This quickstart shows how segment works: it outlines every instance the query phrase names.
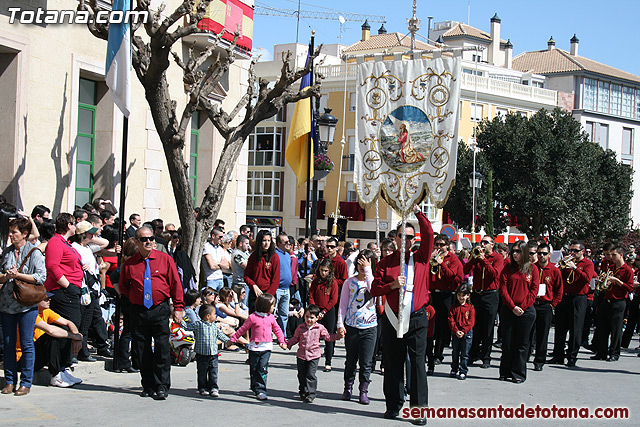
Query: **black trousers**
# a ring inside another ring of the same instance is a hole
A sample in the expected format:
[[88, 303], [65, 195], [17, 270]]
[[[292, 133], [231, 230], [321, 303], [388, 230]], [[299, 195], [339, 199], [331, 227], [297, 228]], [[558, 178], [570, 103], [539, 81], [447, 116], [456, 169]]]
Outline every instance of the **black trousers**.
[[529, 354], [529, 350], [531, 331], [536, 319], [536, 310], [532, 307], [527, 308], [521, 316], [517, 316], [504, 304], [500, 314], [503, 333], [502, 354], [500, 362], [500, 377], [526, 380], [526, 364]]
[[[605, 299], [599, 306], [596, 325], [596, 354], [602, 357], [608, 356], [620, 356], [620, 350], [622, 339], [622, 333], [624, 313], [626, 306], [626, 301], [622, 299], [618, 300], [614, 299]], [[611, 336], [611, 343], [609, 346], [609, 336]]]
[[562, 300], [556, 309], [556, 325], [553, 354], [554, 358], [561, 360], [565, 359], [565, 353], [564, 349], [567, 338], [567, 332], [569, 335], [569, 342], [566, 357], [569, 361], [575, 361], [580, 347], [587, 304], [587, 295], [565, 294]]
[[123, 325], [115, 355], [118, 361], [118, 369], [126, 369], [130, 367], [138, 368], [136, 352], [135, 351], [135, 347], [131, 346], [131, 353], [130, 350], [130, 345], [132, 340], [131, 309], [132, 305], [126, 296], [120, 296], [121, 311], [123, 320]]
[[81, 321], [79, 331], [83, 336], [83, 342], [82, 347], [79, 353], [79, 357], [86, 357], [90, 356], [87, 345], [90, 328], [94, 334], [95, 340], [94, 340], [96, 348], [100, 349], [108, 347], [108, 335], [105, 322], [101, 314], [101, 310], [98, 301], [98, 296], [94, 297], [92, 292], [92, 299], [90, 304], [86, 306], [81, 306]]
[[636, 329], [640, 316], [640, 295], [634, 295], [634, 299], [629, 302], [629, 313], [626, 326], [621, 340], [621, 347], [625, 348], [629, 347], [634, 333]]
[[344, 377], [345, 384], [352, 383], [355, 381], [355, 373], [357, 365], [359, 364], [359, 380], [360, 384], [371, 382], [370, 376], [372, 369], [372, 362], [377, 333], [377, 326], [365, 329], [361, 329], [349, 326], [345, 326], [347, 333], [345, 337], [345, 343], [346, 355]]
[[250, 373], [250, 387], [256, 396], [260, 393], [267, 393], [266, 385], [267, 385], [268, 364], [271, 354], [271, 350], [267, 350], [263, 351], [249, 351]]
[[409, 322], [409, 328], [402, 338], [397, 338], [397, 333], [386, 315], [382, 316], [379, 327], [382, 327], [383, 353], [385, 368], [383, 388], [387, 412], [399, 413], [404, 403], [404, 369], [407, 358], [410, 365], [408, 376], [410, 381], [410, 407], [426, 407], [428, 403], [428, 388], [425, 364], [428, 320], [424, 308], [412, 313]]
[[535, 336], [535, 349], [534, 364], [544, 364], [546, 360], [548, 348], [548, 338], [553, 316], [553, 310], [550, 303], [545, 302], [534, 305], [536, 316], [534, 326], [532, 330], [530, 343], [533, 343]]
[[[161, 386], [170, 388], [170, 374], [171, 366], [169, 336], [170, 338], [169, 319], [171, 312], [168, 301], [165, 301], [148, 309], [142, 305], [132, 304], [131, 309], [132, 330], [133, 340], [132, 346], [135, 347], [139, 360], [138, 365], [140, 369], [142, 388], [147, 389], [157, 390]], [[152, 338], [155, 346], [152, 349]]]
[[50, 304], [50, 309], [57, 313], [62, 317], [73, 322], [79, 329], [81, 322], [81, 309], [80, 298], [81, 292], [80, 288], [72, 284], [71, 283], [68, 287], [51, 291], [52, 294]]
[[451, 339], [451, 331], [448, 322], [448, 316], [450, 309], [455, 297], [455, 294], [451, 292], [435, 292], [431, 294], [432, 300], [432, 305], [435, 310], [435, 324], [434, 335], [435, 343], [433, 353], [434, 358], [440, 359], [442, 362], [444, 348], [448, 345]]
[[[327, 311], [323, 317], [319, 322], [327, 329], [330, 334], [336, 333], [337, 315], [337, 304], [331, 310]], [[334, 354], [335, 345], [335, 341], [329, 341], [325, 343], [324, 349], [325, 365], [331, 366], [332, 362], [332, 358]]]
[[319, 358], [308, 360], [304, 360], [296, 357], [297, 363], [297, 375], [299, 383], [299, 393], [301, 397], [309, 396], [315, 398], [317, 389], [317, 376], [316, 374], [319, 361]]
[[34, 372], [39, 370], [46, 366], [49, 372], [53, 377], [70, 365], [70, 358], [72, 346], [72, 340], [67, 338], [55, 338], [46, 334], [44, 334], [35, 341], [35, 357]]
[[[592, 300], [587, 299], [587, 303], [585, 311], [585, 317], [584, 324], [582, 332], [581, 345], [586, 347], [589, 343], [589, 337], [591, 329], [591, 326], [595, 324], [595, 320], [597, 313], [596, 306], [600, 304], [600, 300], [597, 304], [594, 296], [594, 299]], [[595, 333], [593, 338], [592, 343], [594, 342], [595, 338]]]
[[497, 291], [486, 291], [480, 294], [475, 292], [471, 294], [471, 301], [475, 308], [475, 325], [473, 331], [473, 342], [469, 357], [470, 362], [473, 360], [480, 360], [484, 363], [489, 363], [491, 359], [491, 355], [494, 333], [494, 326], [498, 307], [499, 295]]

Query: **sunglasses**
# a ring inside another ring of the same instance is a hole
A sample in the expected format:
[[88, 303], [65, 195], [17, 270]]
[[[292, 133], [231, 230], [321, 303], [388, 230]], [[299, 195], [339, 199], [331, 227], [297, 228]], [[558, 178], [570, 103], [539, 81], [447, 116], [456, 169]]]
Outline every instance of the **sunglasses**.
[[570, 252], [572, 252], [576, 253], [582, 251], [582, 249], [568, 249], [568, 252], [572, 253]]
[[549, 252], [537, 252], [538, 255], [545, 256], [549, 255]]
[[444, 243], [435, 243], [434, 246], [439, 247], [441, 247], [448, 246]]
[[338, 247], [335, 245], [327, 245], [325, 246], [329, 249], [333, 249]]
[[493, 243], [490, 241], [483, 240], [479, 243], [482, 245], [486, 245], [491, 244]]
[[514, 249], [513, 251], [512, 249], [512, 253], [521, 253], [522, 251], [518, 249]]
[[153, 236], [149, 236], [147, 237], [137, 237], [137, 239], [139, 242], [143, 242], [143, 243], [147, 242], [151, 242], [155, 241], [155, 237]]
[[[406, 240], [413, 240], [415, 237], [415, 235], [407, 235], [405, 236]], [[402, 233], [398, 233], [398, 237], [401, 238], [403, 237]]]

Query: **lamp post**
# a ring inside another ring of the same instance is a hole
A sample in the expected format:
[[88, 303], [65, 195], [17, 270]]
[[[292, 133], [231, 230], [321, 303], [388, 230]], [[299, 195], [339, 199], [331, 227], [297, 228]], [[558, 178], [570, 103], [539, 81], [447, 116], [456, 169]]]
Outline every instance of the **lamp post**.
[[[338, 120], [336, 117], [331, 114], [331, 109], [325, 108], [325, 112], [321, 115], [317, 116], [315, 120], [318, 132], [317, 132], [319, 139], [318, 150], [318, 154], [326, 155], [328, 147], [333, 141], [335, 135], [335, 131]], [[311, 214], [311, 222], [310, 224], [311, 234], [317, 234], [317, 212], [318, 178], [316, 178], [314, 173], [312, 196], [312, 204], [313, 208]]]
[[476, 243], [476, 236], [475, 232], [476, 224], [476, 212], [477, 190], [482, 187], [483, 179], [483, 175], [475, 170], [475, 149], [474, 151], [474, 172], [471, 173], [469, 177], [469, 182], [472, 189], [472, 228], [471, 233], [472, 243]]

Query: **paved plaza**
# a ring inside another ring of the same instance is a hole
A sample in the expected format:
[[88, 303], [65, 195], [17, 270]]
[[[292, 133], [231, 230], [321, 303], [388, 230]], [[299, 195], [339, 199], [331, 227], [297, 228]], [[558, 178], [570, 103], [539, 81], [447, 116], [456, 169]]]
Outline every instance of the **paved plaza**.
[[[269, 400], [263, 403], [253, 398], [249, 390], [248, 367], [245, 353], [223, 352], [220, 361], [219, 380], [220, 398], [201, 398], [196, 392], [196, 363], [183, 367], [172, 367], [172, 383], [169, 398], [163, 402], [139, 397], [140, 379], [138, 374], [118, 374], [104, 371], [104, 359], [95, 363], [81, 363], [75, 374], [83, 379], [85, 383], [69, 389], [35, 386], [27, 397], [0, 396], [0, 422], [6, 425], [53, 426], [91, 425], [100, 426], [136, 426], [159, 425], [204, 426], [329, 426], [338, 424], [346, 426], [406, 426], [411, 424], [403, 420], [395, 421], [383, 419], [384, 405], [381, 376], [377, 370], [373, 375], [369, 396], [373, 402], [368, 406], [359, 405], [355, 399], [347, 403], [341, 400], [344, 347], [342, 340], [337, 346], [333, 372], [318, 372], [319, 385], [318, 396], [313, 404], [305, 404], [297, 399], [295, 350], [286, 352], [276, 347], [271, 357], [268, 380]], [[578, 361], [579, 369], [570, 369], [563, 366], [545, 366], [543, 372], [528, 371], [528, 380], [520, 385], [498, 381], [498, 360], [500, 353], [494, 349], [491, 369], [471, 368], [466, 382], [449, 378], [450, 348], [445, 353], [445, 364], [436, 366], [436, 375], [429, 378], [429, 402], [431, 407], [518, 407], [523, 404], [528, 407], [545, 406], [589, 407], [592, 411], [599, 407], [628, 407], [631, 418], [620, 420], [589, 419], [585, 420], [536, 419], [526, 420], [502, 419], [430, 419], [428, 425], [445, 426], [508, 426], [525, 424], [535, 426], [638, 426], [640, 380], [638, 376], [640, 361], [635, 350], [623, 351], [619, 362], [590, 361], [590, 352], [581, 351]], [[638, 346], [638, 339], [634, 338], [632, 348]]]

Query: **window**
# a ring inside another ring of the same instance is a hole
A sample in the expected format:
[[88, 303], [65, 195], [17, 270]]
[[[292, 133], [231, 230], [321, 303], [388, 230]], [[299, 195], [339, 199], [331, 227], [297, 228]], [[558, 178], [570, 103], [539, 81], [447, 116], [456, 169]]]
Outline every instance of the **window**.
[[475, 62], [482, 62], [482, 55], [474, 54], [472, 56], [472, 61]]
[[430, 197], [429, 197], [422, 203], [421, 207], [422, 211], [427, 217], [430, 221], [436, 221], [437, 212], [437, 208], [435, 206], [431, 201]]
[[464, 68], [462, 71], [464, 72], [462, 73], [468, 74], [480, 76], [483, 76], [483, 71], [471, 69]]
[[190, 151], [189, 158], [189, 182], [191, 190], [191, 195], [193, 202], [193, 206], [196, 206], [197, 192], [198, 161], [199, 144], [200, 134], [200, 116], [199, 111], [195, 111], [192, 116], [191, 123]]
[[343, 160], [342, 171], [354, 171], [355, 161], [355, 148], [356, 140], [355, 136], [351, 135], [347, 137], [348, 150], [348, 154], [343, 156]]
[[635, 106], [635, 118], [640, 118], [640, 89], [636, 89]]
[[505, 108], [496, 108], [496, 116], [499, 116], [502, 121], [504, 122], [508, 113], [508, 110]]
[[602, 148], [606, 150], [608, 147], [608, 125], [604, 124], [599, 124], [599, 131], [598, 133], [599, 139], [598, 141]]
[[597, 80], [585, 78], [584, 82], [584, 86], [583, 109], [595, 111], [597, 103], [596, 101], [597, 93]]
[[357, 202], [358, 200], [354, 185], [352, 182], [348, 182], [347, 185], [347, 190], [346, 201], [349, 202]]
[[79, 91], [78, 116], [76, 170], [75, 204], [81, 206], [93, 200], [94, 168], [94, 155], [96, 131], [95, 130], [95, 122], [97, 99], [97, 86], [96, 82], [86, 79], [80, 78]]
[[602, 148], [606, 150], [608, 147], [608, 125], [595, 122], [591, 122], [587, 121], [585, 125], [585, 130], [588, 136], [589, 141], [596, 143], [602, 146]]
[[472, 103], [471, 106], [471, 121], [481, 121], [483, 117], [483, 105], [479, 104], [476, 104]]
[[587, 121], [585, 126], [585, 130], [588, 136], [588, 140], [591, 142], [596, 142], [595, 137], [596, 136], [595, 129], [595, 124], [596, 123]]
[[276, 166], [283, 167], [282, 137], [284, 128], [278, 127], [256, 127], [255, 132], [249, 136], [249, 166]]
[[610, 92], [610, 114], [620, 115], [621, 113], [622, 86], [620, 85], [612, 84]]
[[609, 111], [609, 106], [610, 84], [607, 82], [599, 82], [598, 87], [598, 105], [597, 112], [608, 113]]
[[262, 211], [282, 211], [282, 179], [285, 172], [261, 171], [248, 171], [247, 188], [247, 210]]
[[544, 82], [536, 81], [532, 81], [532, 85], [535, 87], [542, 88], [544, 88]]
[[633, 129], [629, 128], [623, 128], [622, 133], [622, 150], [621, 155], [633, 155]]
[[622, 116], [631, 118], [633, 115], [634, 93], [635, 92], [633, 88], [623, 87], [622, 100]]
[[356, 107], [357, 97], [355, 92], [351, 93], [350, 94], [350, 107], [349, 111], [351, 112], [355, 112], [356, 111]]

